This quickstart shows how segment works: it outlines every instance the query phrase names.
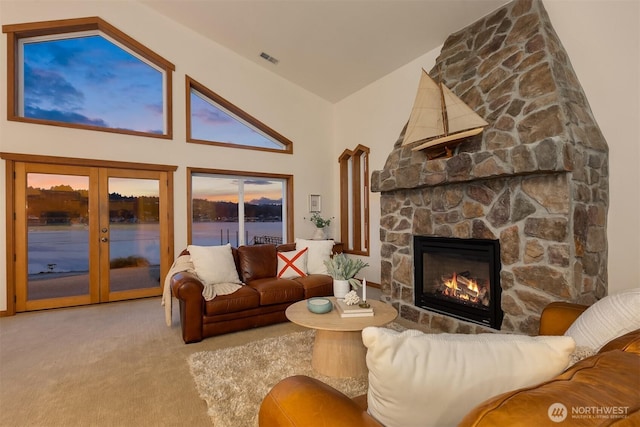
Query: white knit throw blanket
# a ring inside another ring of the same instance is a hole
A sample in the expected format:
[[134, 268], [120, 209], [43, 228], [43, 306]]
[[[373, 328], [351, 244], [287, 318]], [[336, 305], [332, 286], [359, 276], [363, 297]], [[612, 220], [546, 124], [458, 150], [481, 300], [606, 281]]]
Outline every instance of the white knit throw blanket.
[[[165, 306], [165, 321], [169, 328], [172, 324], [172, 294], [170, 285], [172, 276], [177, 273], [182, 272], [197, 274], [192, 263], [189, 255], [180, 255], [174, 262], [165, 278], [161, 305]], [[205, 284], [202, 293], [205, 300], [209, 301], [213, 299], [218, 295], [224, 295], [233, 293], [243, 285], [232, 283], [218, 283], [216, 284]]]

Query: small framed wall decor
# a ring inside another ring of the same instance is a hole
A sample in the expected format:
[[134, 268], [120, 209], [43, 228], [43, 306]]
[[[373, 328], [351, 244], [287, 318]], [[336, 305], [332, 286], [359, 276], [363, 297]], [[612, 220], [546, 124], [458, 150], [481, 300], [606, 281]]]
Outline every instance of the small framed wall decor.
[[309, 212], [313, 213], [316, 212], [320, 212], [321, 210], [321, 196], [316, 194], [312, 194], [310, 195], [309, 196]]

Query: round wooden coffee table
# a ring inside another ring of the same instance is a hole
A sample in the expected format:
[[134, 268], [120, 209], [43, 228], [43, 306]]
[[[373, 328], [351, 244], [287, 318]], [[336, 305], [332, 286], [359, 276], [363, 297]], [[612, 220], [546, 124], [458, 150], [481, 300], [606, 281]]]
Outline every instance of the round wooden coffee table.
[[361, 331], [367, 326], [383, 326], [394, 320], [398, 313], [392, 306], [380, 301], [367, 301], [373, 308], [374, 316], [341, 318], [339, 313], [335, 307], [335, 298], [328, 297], [334, 304], [334, 308], [331, 312], [323, 314], [316, 314], [307, 310], [307, 300], [300, 301], [289, 306], [286, 311], [286, 317], [293, 323], [316, 330], [312, 358], [312, 366], [316, 372], [327, 376], [344, 378], [364, 375], [368, 373], [366, 363], [366, 348], [362, 342]]

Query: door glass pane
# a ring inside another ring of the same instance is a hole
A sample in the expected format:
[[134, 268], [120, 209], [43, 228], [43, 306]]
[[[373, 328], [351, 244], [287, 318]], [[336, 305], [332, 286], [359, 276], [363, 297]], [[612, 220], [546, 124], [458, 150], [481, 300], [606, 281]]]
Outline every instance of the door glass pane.
[[28, 271], [27, 300], [34, 300], [84, 295], [89, 294], [89, 228], [88, 201], [89, 177], [83, 176], [30, 173], [27, 176], [27, 214], [28, 230], [27, 234], [28, 248], [27, 259]]
[[110, 292], [122, 291], [160, 286], [160, 266], [159, 181], [151, 179], [119, 178], [111, 177], [108, 184], [109, 192], [109, 216]]

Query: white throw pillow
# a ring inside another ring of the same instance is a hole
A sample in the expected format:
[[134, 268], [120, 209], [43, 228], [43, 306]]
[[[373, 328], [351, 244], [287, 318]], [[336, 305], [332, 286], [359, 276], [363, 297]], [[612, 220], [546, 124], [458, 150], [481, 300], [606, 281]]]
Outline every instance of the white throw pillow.
[[198, 277], [206, 284], [234, 283], [241, 284], [235, 264], [230, 244], [220, 246], [204, 246], [188, 245], [187, 249], [191, 256], [191, 261], [193, 262], [195, 271]]
[[573, 338], [558, 336], [533, 337], [521, 335], [495, 334], [466, 335], [462, 334], [425, 334], [416, 330], [407, 330], [402, 333], [384, 328], [366, 327], [362, 334], [364, 345], [368, 348], [366, 360], [369, 371], [368, 410], [371, 415], [387, 427], [437, 427], [456, 426], [471, 409], [489, 398], [507, 391], [534, 385], [552, 378], [560, 373], [568, 366], [569, 358], [575, 347]]
[[278, 263], [277, 268], [277, 277], [282, 278], [288, 278], [303, 277], [307, 275], [307, 258], [308, 248], [300, 250], [284, 252], [277, 252], [277, 259]]
[[613, 339], [640, 328], [640, 287], [604, 297], [595, 303], [581, 314], [565, 333], [565, 336], [571, 336], [575, 341], [577, 346], [589, 347], [597, 351]]
[[333, 249], [334, 244], [334, 240], [308, 240], [297, 238], [295, 240], [296, 246], [296, 250], [307, 248], [309, 247], [307, 261], [307, 274], [327, 274], [327, 269], [323, 261], [329, 260]]

